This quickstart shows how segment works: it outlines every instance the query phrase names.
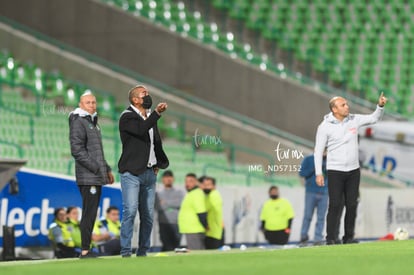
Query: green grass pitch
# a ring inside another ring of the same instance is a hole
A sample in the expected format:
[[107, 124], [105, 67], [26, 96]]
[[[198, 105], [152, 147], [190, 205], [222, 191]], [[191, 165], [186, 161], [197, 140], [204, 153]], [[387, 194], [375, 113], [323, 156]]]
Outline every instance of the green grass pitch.
[[236, 249], [228, 251], [203, 251], [180, 254], [169, 253], [163, 254], [151, 254], [147, 257], [120, 258], [119, 256], [80, 260], [76, 259], [29, 261], [0, 262], [0, 274], [48, 275], [53, 274], [62, 275], [66, 274], [75, 275], [91, 274], [95, 275], [108, 274], [114, 275], [129, 274], [208, 274], [216, 275], [221, 274], [325, 274], [333, 275], [348, 274], [376, 274], [399, 275], [414, 274], [414, 240], [407, 241], [391, 241], [364, 243], [348, 245], [326, 246], [286, 249], [267, 249], [249, 248], [243, 251]]

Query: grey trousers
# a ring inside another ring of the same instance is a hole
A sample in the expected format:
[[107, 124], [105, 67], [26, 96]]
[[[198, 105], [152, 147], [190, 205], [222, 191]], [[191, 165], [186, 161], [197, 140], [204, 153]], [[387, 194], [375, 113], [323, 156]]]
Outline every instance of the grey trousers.
[[190, 234], [185, 234], [186, 238], [187, 246], [188, 249], [193, 250], [204, 250], [205, 248], [205, 233], [192, 233]]

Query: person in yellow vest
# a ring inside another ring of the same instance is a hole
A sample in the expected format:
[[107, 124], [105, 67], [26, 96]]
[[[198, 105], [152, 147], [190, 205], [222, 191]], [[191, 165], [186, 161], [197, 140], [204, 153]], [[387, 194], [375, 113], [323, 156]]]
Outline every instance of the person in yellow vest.
[[269, 195], [270, 199], [265, 202], [262, 209], [260, 217], [261, 223], [261, 229], [264, 233], [266, 240], [271, 244], [282, 245], [287, 244], [290, 235], [291, 227], [294, 216], [294, 211], [290, 203], [287, 199], [281, 198], [279, 196], [279, 191], [277, 186], [271, 186], [269, 190]]
[[97, 246], [100, 254], [105, 255], [119, 255], [121, 250], [120, 239], [120, 230], [121, 226], [120, 217], [120, 212], [117, 206], [110, 206], [106, 211], [106, 217], [101, 219], [95, 223], [92, 235], [92, 240]]
[[49, 227], [48, 238], [53, 243], [55, 258], [67, 258], [78, 257], [79, 253], [75, 251], [74, 242], [68, 229], [68, 224], [66, 210], [63, 208], [56, 208], [54, 212], [54, 216], [55, 218], [53, 223]]
[[188, 173], [185, 178], [185, 186], [187, 193], [182, 201], [178, 217], [179, 232], [184, 235], [185, 235], [188, 249], [193, 250], [200, 250], [205, 249], [205, 234], [207, 227], [207, 215], [205, 194], [199, 187], [197, 178], [194, 173]]
[[79, 211], [78, 207], [74, 206], [69, 206], [66, 211], [68, 220], [67, 223], [67, 228], [71, 235], [75, 248], [80, 249], [81, 249], [81, 235], [79, 217]]
[[203, 190], [206, 195], [207, 222], [207, 228], [205, 241], [205, 245], [206, 249], [217, 249], [222, 246], [223, 230], [223, 203], [222, 198], [220, 194], [216, 188], [216, 182], [215, 178], [206, 176], [202, 177], [201, 184]]

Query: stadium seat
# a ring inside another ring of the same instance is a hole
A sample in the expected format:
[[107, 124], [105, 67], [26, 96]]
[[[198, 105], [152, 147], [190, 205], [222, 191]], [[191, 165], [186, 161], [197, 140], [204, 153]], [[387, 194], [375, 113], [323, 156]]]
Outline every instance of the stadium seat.
[[55, 73], [50, 73], [45, 75], [43, 80], [45, 84], [45, 91], [44, 96], [47, 98], [51, 98], [62, 97], [65, 95], [65, 91], [67, 84], [65, 80], [61, 74], [57, 72], [53, 72]]
[[212, 5], [217, 8], [220, 9], [227, 9], [231, 8], [232, 1], [230, 0], [212, 0]]
[[9, 55], [6, 53], [7, 54], [3, 54], [2, 58], [0, 61], [0, 77], [1, 75], [3, 81], [6, 81], [12, 85], [14, 85], [14, 81], [16, 76], [16, 65], [13, 57]]
[[[413, 40], [413, 24], [411, 19], [414, 12], [412, 5], [407, 5], [405, 1], [373, 1], [369, 3], [353, 0], [348, 3], [339, 0], [331, 1], [318, 0], [312, 1], [294, 1], [290, 3], [282, 0], [267, 1], [235, 0], [231, 1], [232, 9], [228, 9], [228, 1], [214, 1], [213, 6], [227, 13], [229, 17], [244, 20], [246, 28], [258, 31], [264, 38], [275, 42], [281, 48], [287, 50], [293, 50], [296, 59], [311, 62], [314, 69], [320, 72], [327, 72], [332, 81], [340, 83], [350, 81], [348, 86], [352, 89], [361, 89], [360, 83], [362, 79], [369, 78], [374, 81], [378, 82], [378, 86], [389, 85], [390, 81], [402, 81], [407, 84], [407, 79], [401, 78], [398, 74], [390, 77], [389, 74], [374, 74], [373, 70], [376, 66], [383, 67], [392, 67], [393, 63], [403, 64], [410, 59], [412, 49], [411, 44]], [[307, 53], [311, 49], [317, 50], [324, 57], [318, 58], [310, 57]], [[392, 86], [390, 97], [397, 96], [397, 91]], [[409, 66], [401, 71], [406, 74], [413, 70]], [[361, 93], [368, 95], [366, 99], [370, 100], [369, 93]], [[378, 48], [377, 45], [384, 45], [384, 48]], [[234, 37], [236, 43], [239, 37]], [[255, 59], [250, 59], [253, 63]]]
[[232, 4], [231, 8], [229, 12], [229, 17], [235, 19], [241, 20], [245, 20], [247, 17], [247, 12], [250, 4], [248, 0], [234, 0]]
[[109, 95], [105, 95], [101, 93], [100, 93], [96, 95], [97, 98], [98, 110], [97, 110], [100, 115], [111, 118], [116, 119], [115, 102], [115, 100], [113, 96], [108, 94]]
[[73, 86], [69, 85], [66, 90], [64, 94], [64, 104], [67, 106], [72, 106], [72, 107], [76, 106], [79, 100], [78, 100], [80, 95], [77, 91]]
[[[369, 3], [353, 0], [346, 3], [340, 0], [325, 1], [323, 0], [287, 2], [283, 0], [212, 0], [211, 6], [223, 12], [224, 16], [241, 21], [246, 28], [254, 31], [277, 47], [293, 53], [296, 60], [310, 62], [314, 70], [325, 74], [331, 81], [342, 85], [350, 90], [362, 94], [365, 99], [370, 100], [369, 93], [361, 91], [361, 81], [366, 79], [377, 82], [377, 86], [389, 85], [390, 81], [398, 81], [401, 76], [378, 73], [377, 67], [384, 68], [393, 64], [391, 60], [396, 60], [400, 63], [407, 62], [411, 56], [414, 25], [411, 20], [414, 9], [403, 1], [395, 1], [387, 2], [376, 0]], [[238, 57], [256, 66], [272, 68], [275, 73], [280, 73], [275, 64], [268, 60], [264, 62], [260, 61], [261, 52], [246, 52], [239, 33], [231, 34], [222, 32], [216, 23], [207, 21], [201, 11], [189, 12], [182, 1], [162, 0], [104, 0], [106, 2], [121, 8], [136, 15], [145, 17], [168, 28], [172, 31], [194, 38], [205, 44], [213, 45], [234, 58]], [[410, 74], [414, 69], [407, 65], [402, 74]], [[390, 88], [390, 97], [397, 96], [397, 92]], [[403, 78], [404, 83], [409, 81]], [[399, 55], [400, 51], [406, 53]]]

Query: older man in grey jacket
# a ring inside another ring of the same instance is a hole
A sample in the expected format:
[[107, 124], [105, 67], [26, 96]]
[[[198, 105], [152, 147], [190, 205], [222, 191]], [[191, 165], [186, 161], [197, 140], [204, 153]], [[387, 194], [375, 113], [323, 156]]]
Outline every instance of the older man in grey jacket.
[[94, 95], [90, 93], [85, 93], [80, 98], [79, 108], [70, 113], [69, 118], [71, 153], [75, 160], [76, 181], [82, 197], [82, 215], [80, 225], [81, 232], [82, 250], [80, 258], [86, 258], [97, 257], [89, 251], [91, 242], [93, 226], [97, 215], [97, 211], [100, 199], [102, 186], [106, 184], [112, 184], [114, 180], [111, 170], [105, 159], [103, 149], [100, 128], [97, 122], [96, 103], [96, 99]]
[[346, 210], [344, 225], [345, 229], [345, 234], [343, 238], [343, 243], [355, 243], [354, 234], [360, 178], [360, 173], [358, 153], [358, 131], [359, 127], [375, 123], [381, 119], [387, 100], [382, 93], [379, 98], [376, 110], [371, 114], [366, 115], [354, 114], [349, 114], [349, 107], [347, 101], [341, 97], [335, 97], [330, 100], [329, 105], [331, 112], [325, 116], [317, 131], [314, 158], [316, 179], [316, 183], [320, 186], [324, 186], [324, 176], [322, 172], [322, 159], [325, 148], [327, 148], [327, 160], [326, 169], [327, 169], [329, 201], [327, 220], [327, 244], [329, 245], [338, 243], [336, 239], [338, 225], [343, 206], [342, 203], [344, 197]]

